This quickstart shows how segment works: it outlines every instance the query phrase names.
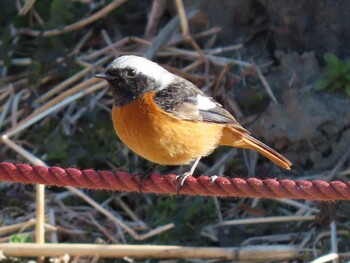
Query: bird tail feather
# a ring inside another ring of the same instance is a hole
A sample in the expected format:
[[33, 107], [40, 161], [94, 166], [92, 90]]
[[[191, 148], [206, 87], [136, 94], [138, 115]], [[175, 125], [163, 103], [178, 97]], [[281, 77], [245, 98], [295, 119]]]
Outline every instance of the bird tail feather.
[[225, 127], [223, 133], [220, 143], [220, 145], [223, 145], [235, 147], [255, 150], [257, 151], [279, 166], [288, 170], [291, 170], [292, 163], [286, 158], [282, 155], [271, 148], [248, 134], [238, 131], [231, 127]]

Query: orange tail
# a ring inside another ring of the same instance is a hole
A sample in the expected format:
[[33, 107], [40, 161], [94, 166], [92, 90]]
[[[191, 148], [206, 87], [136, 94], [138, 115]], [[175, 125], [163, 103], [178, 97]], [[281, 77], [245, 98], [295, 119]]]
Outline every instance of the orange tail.
[[268, 146], [256, 139], [249, 135], [236, 130], [231, 127], [224, 127], [223, 134], [220, 143], [220, 145], [230, 146], [235, 147], [255, 150], [269, 159], [276, 164], [286, 169], [290, 170], [292, 163], [286, 158]]

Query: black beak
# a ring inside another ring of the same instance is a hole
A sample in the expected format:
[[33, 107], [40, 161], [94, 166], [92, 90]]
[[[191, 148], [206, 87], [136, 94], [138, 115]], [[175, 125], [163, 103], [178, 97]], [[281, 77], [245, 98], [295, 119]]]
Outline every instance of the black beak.
[[113, 77], [105, 74], [106, 73], [98, 73], [100, 74], [95, 74], [94, 77], [96, 78], [105, 79], [106, 80], [113, 79]]

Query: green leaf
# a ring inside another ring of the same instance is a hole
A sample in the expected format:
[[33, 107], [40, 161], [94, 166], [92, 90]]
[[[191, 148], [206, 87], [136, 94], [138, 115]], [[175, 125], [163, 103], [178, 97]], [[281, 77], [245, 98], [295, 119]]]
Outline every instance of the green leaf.
[[325, 78], [315, 84], [315, 90], [322, 90], [327, 89], [331, 91], [337, 91], [335, 90], [345, 91], [349, 95], [350, 89], [350, 60], [345, 61], [345, 62], [341, 60], [334, 55], [329, 53], [324, 54], [324, 58], [327, 64], [326, 67]]
[[78, 20], [82, 17], [88, 12], [87, 5], [84, 5], [78, 1], [64, 0], [53, 0], [51, 1], [50, 12], [50, 26], [53, 27], [62, 27], [77, 21]]
[[349, 95], [350, 97], [350, 82], [348, 83], [347, 84], [345, 88], [345, 90], [348, 96]]
[[255, 104], [259, 104], [263, 101], [264, 97], [264, 94], [261, 92], [256, 92], [253, 97], [253, 103]]
[[318, 90], [318, 91], [326, 89], [332, 82], [332, 80], [330, 79], [325, 79], [321, 80], [316, 83], [314, 88], [316, 89], [314, 90]]
[[339, 67], [339, 66], [341, 63], [341, 61], [334, 55], [330, 53], [326, 53], [324, 56], [324, 60], [326, 61], [328, 67]]
[[345, 63], [341, 68], [341, 73], [344, 77], [345, 76], [348, 74], [350, 74], [350, 67], [348, 67]]
[[334, 90], [339, 90], [344, 89], [345, 85], [345, 83], [341, 81], [337, 81], [335, 82], [331, 85], [331, 89]]
[[345, 64], [344, 62], [344, 67], [345, 71], [350, 73], [350, 62], [348, 59]]
[[10, 237], [10, 243], [28, 243], [32, 242], [32, 240], [30, 236], [31, 235], [23, 234], [15, 234]]
[[327, 78], [330, 78], [335, 79], [339, 77], [341, 74], [342, 76], [342, 69], [337, 67], [330, 67], [329, 69], [328, 67], [326, 74]]

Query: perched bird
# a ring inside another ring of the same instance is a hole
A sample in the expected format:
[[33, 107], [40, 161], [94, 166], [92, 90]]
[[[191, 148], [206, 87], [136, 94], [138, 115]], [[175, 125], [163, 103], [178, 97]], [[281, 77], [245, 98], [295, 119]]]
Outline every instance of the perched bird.
[[242, 127], [228, 111], [212, 98], [204, 93], [192, 83], [178, 76], [171, 73], [159, 65], [145, 58], [131, 55], [127, 55], [117, 58], [107, 66], [105, 73], [95, 75], [95, 77], [107, 80], [114, 97], [112, 116], [114, 128], [120, 139], [133, 151], [149, 161], [162, 165], [185, 165], [194, 162], [190, 171], [180, 176], [180, 188], [187, 177], [192, 175], [201, 157], [209, 155], [215, 148], [221, 145], [256, 150], [276, 164], [286, 169], [290, 169], [292, 163], [279, 153], [251, 136], [249, 131]]

